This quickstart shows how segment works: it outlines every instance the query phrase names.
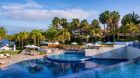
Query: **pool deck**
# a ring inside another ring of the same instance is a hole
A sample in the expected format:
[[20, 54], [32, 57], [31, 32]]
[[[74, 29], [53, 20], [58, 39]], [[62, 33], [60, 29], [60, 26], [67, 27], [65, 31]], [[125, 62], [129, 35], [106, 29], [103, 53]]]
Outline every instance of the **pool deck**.
[[17, 54], [19, 55], [13, 55], [12, 57], [8, 58], [0, 59], [0, 61], [4, 61], [5, 63], [6, 64], [2, 64], [1, 63], [0, 68], [4, 68], [12, 64], [22, 61], [32, 59], [42, 58], [44, 55], [39, 55], [33, 56], [25, 55], [21, 55]]
[[[9, 58], [0, 59], [0, 61], [4, 61], [6, 63], [4, 64], [0, 64], [0, 69], [4, 68], [15, 63], [26, 60], [34, 59], [43, 58], [43, 57], [47, 55], [33, 55], [35, 56], [28, 55], [24, 55], [18, 54], [19, 55], [14, 55]], [[64, 50], [59, 50], [53, 53], [50, 53], [53, 54], [62, 53], [63, 51]], [[49, 55], [48, 53], [47, 56], [48, 55]]]

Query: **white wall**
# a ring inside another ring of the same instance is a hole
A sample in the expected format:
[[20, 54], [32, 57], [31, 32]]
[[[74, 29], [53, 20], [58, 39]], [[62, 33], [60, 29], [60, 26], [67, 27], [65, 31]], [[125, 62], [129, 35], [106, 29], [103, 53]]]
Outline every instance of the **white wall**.
[[134, 47], [128, 46], [126, 47], [127, 53], [127, 58], [130, 60], [135, 58], [140, 57], [140, 49]]
[[130, 60], [135, 58], [140, 57], [140, 49], [134, 47], [123, 45], [116, 45], [113, 47], [102, 47], [99, 49], [85, 49], [85, 52], [86, 56], [92, 56], [96, 58], [103, 58], [110, 59], [108, 58], [113, 59], [126, 59]]
[[127, 58], [126, 51], [126, 46], [124, 45], [116, 45], [113, 47], [100, 47], [100, 49], [85, 49], [86, 55], [87, 56], [92, 56], [98, 58], [105, 58], [118, 59], [126, 59]]

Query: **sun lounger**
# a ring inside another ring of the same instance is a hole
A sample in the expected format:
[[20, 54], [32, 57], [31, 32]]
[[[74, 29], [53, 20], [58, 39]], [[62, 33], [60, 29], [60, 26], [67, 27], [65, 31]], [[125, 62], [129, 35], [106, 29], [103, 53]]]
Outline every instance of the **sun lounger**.
[[47, 49], [47, 53], [51, 53], [53, 52], [49, 49]]
[[5, 64], [7, 62], [3, 61], [0, 61], [0, 64]]
[[5, 56], [9, 58], [10, 57], [12, 56], [8, 53], [6, 53]]
[[3, 55], [5, 54], [0, 54], [0, 59], [6, 58], [7, 57]]

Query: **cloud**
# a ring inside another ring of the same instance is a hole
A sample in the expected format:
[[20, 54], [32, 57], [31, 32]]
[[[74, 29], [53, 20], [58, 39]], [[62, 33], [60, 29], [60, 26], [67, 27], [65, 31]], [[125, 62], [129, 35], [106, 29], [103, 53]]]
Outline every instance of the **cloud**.
[[55, 17], [60, 17], [69, 19], [76, 18], [82, 19], [86, 19], [90, 17], [94, 17], [97, 16], [98, 12], [96, 11], [90, 11], [77, 8], [79, 9], [62, 9], [64, 10], [60, 9], [61, 10], [56, 9], [52, 9], [50, 10], [46, 9], [41, 5], [31, 0], [28, 0], [27, 3], [23, 4], [12, 3], [6, 4], [0, 6], [0, 16], [6, 18], [14, 19], [19, 20], [34, 21], [38, 21], [38, 20], [40, 21], [49, 20]]

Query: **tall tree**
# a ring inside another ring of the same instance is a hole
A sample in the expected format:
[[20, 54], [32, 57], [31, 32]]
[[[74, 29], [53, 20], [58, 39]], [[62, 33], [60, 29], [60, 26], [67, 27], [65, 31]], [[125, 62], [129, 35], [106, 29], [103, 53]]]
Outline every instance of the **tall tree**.
[[66, 29], [67, 29], [67, 28], [69, 24], [70, 23], [68, 23], [66, 18], [61, 18], [61, 26]]
[[100, 30], [99, 21], [96, 19], [94, 19], [91, 24], [90, 26], [94, 29], [99, 28]]
[[55, 17], [54, 19], [53, 17], [52, 24], [53, 28], [57, 28], [56, 29], [60, 27], [61, 23], [61, 19], [57, 17]]
[[23, 49], [25, 41], [24, 43], [24, 41], [28, 39], [29, 35], [29, 33], [27, 32], [21, 32], [17, 35], [19, 35], [19, 39], [21, 40], [22, 45], [22, 49]]
[[118, 32], [117, 29], [118, 31], [118, 25], [120, 18], [120, 16], [118, 12], [114, 11], [110, 13], [111, 22], [110, 25], [109, 29], [110, 27], [110, 32], [113, 36], [114, 38], [113, 38], [115, 42], [115, 36]]
[[4, 27], [0, 27], [0, 41], [3, 39], [7, 37], [7, 32], [5, 28]]
[[118, 27], [118, 24], [120, 17], [119, 13], [115, 11], [109, 12], [111, 11], [106, 11], [101, 14], [100, 15], [99, 19], [102, 23], [107, 25], [108, 39], [109, 42], [109, 33], [111, 33], [114, 37], [115, 40], [115, 34]]
[[42, 31], [40, 30], [35, 29], [31, 31], [31, 39], [35, 40], [34, 41], [34, 45], [36, 45], [36, 41], [39, 47], [39, 44], [40, 40], [44, 40], [44, 36], [42, 35]]
[[69, 30], [71, 34], [72, 32], [72, 35], [71, 35], [74, 40], [76, 41], [77, 35], [78, 33], [79, 35], [80, 28], [79, 30], [80, 26], [80, 20], [76, 18], [72, 19], [72, 22], [70, 23]]
[[89, 39], [88, 35], [89, 37], [89, 34], [90, 31], [89, 30], [90, 26], [87, 20], [86, 21], [85, 19], [81, 21], [80, 28], [80, 32], [82, 36], [87, 36], [85, 37], [87, 42], [88, 40], [89, 42], [88, 38]]
[[49, 41], [56, 41], [58, 33], [58, 30], [55, 29], [51, 27], [51, 28], [48, 29], [45, 33], [48, 40]]
[[131, 13], [127, 14], [123, 17], [121, 21], [122, 25], [128, 24], [129, 22], [129, 25], [132, 21], [134, 24], [139, 24], [140, 22], [139, 23], [140, 19], [139, 21], [140, 16], [137, 14], [136, 15], [133, 11], [132, 15]]
[[66, 41], [70, 41], [70, 34], [67, 30], [63, 29], [62, 28], [59, 32], [58, 36], [58, 40], [63, 43]]
[[132, 14], [130, 13], [124, 16], [121, 21], [122, 25], [120, 28], [120, 32], [125, 34], [127, 37], [127, 34], [131, 34], [131, 36], [133, 36], [137, 33], [140, 32], [139, 28], [140, 30], [139, 23], [140, 23], [139, 20], [140, 16], [137, 14], [136, 14], [133, 12]]

